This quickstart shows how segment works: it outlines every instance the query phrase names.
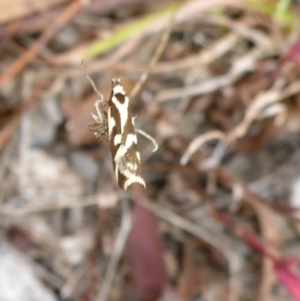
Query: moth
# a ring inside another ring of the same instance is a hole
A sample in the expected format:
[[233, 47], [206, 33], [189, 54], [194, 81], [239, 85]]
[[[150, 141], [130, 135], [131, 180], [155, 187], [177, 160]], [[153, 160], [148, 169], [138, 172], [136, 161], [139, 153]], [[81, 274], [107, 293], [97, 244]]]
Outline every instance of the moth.
[[120, 187], [126, 190], [131, 184], [136, 183], [146, 186], [142, 174], [140, 154], [137, 148], [137, 137], [134, 125], [134, 119], [131, 113], [129, 105], [130, 101], [122, 85], [120, 79], [112, 79], [112, 92], [109, 100], [107, 104], [108, 106], [107, 113], [99, 111], [99, 106], [102, 102], [102, 97], [95, 105], [95, 107], [97, 114], [91, 114], [97, 123], [89, 126], [89, 129], [98, 137], [102, 136], [110, 142], [110, 147], [115, 177]]

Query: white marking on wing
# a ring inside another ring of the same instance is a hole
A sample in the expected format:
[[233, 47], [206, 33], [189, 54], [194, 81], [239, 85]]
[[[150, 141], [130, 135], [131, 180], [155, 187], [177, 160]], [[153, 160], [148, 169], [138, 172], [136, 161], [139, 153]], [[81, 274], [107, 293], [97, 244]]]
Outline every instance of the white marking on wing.
[[111, 116], [111, 110], [109, 107], [108, 112], [108, 125], [109, 135], [109, 139], [111, 139], [111, 137], [112, 131], [116, 124], [116, 122], [114, 118], [114, 117]]
[[121, 133], [123, 133], [126, 122], [128, 118], [128, 111], [129, 103], [129, 99], [125, 94], [125, 100], [123, 104], [119, 102], [117, 98], [114, 96], [112, 96], [112, 101], [116, 107], [120, 115]]
[[130, 170], [135, 171], [137, 170], [138, 166], [136, 164], [129, 162], [127, 162], [126, 165]]
[[135, 134], [128, 134], [126, 138], [126, 140], [125, 145], [121, 145], [116, 153], [114, 160], [116, 163], [117, 165], [120, 162], [125, 155], [128, 150], [132, 145], [133, 144], [137, 144], [137, 138]]
[[120, 134], [116, 134], [114, 138], [114, 143], [115, 147], [116, 145], [121, 143], [122, 135]]
[[132, 174], [131, 174], [125, 182], [124, 185], [124, 189], [127, 190], [128, 186], [134, 183], [139, 183], [143, 185], [145, 188], [146, 186], [146, 185], [143, 179], [139, 176]]
[[118, 166], [128, 150], [128, 148], [126, 146], [122, 145], [121, 145], [116, 153], [114, 160], [116, 165]]
[[136, 134], [128, 134], [126, 138], [125, 145], [128, 149], [133, 143], [136, 144], [137, 144], [137, 138]]

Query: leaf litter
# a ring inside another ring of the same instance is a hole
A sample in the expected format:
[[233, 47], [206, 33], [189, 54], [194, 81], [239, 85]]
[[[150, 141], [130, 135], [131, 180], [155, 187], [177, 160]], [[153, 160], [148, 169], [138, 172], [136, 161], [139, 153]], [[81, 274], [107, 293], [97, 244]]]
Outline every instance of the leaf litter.
[[[29, 9], [17, 12], [8, 6], [0, 30], [5, 42], [1, 44], [0, 161], [0, 238], [0, 258], [6, 265], [0, 272], [0, 295], [4, 301], [28, 300], [209, 300], [300, 300], [299, 245], [299, 148], [300, 144], [299, 27], [295, 17], [299, 9], [299, 3], [289, 1], [267, 2], [234, 0], [222, 1], [183, 1], [176, 4], [166, 1], [121, 0], [101, 7], [102, 1], [56, 1], [58, 5], [46, 3], [41, 11], [27, 4]], [[91, 44], [99, 46], [85, 62], [86, 72], [92, 77], [105, 100], [109, 98], [111, 77], [123, 78], [126, 91], [133, 96], [130, 102], [138, 127], [155, 138], [159, 146], [157, 153], [152, 153], [152, 145], [140, 135], [139, 140], [143, 171], [147, 184], [147, 190], [134, 188], [126, 194], [118, 190], [114, 177], [108, 145], [93, 136], [86, 128], [92, 121], [91, 112], [97, 97], [87, 81], [80, 67], [84, 54], [90, 51]], [[13, 280], [13, 288], [8, 285]]]

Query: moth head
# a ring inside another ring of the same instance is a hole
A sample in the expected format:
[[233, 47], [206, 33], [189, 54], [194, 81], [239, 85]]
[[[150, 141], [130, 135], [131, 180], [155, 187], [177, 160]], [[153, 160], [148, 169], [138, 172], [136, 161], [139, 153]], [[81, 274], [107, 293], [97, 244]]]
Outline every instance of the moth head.
[[121, 84], [121, 79], [119, 78], [115, 79], [112, 79], [112, 94], [115, 95], [119, 94], [119, 93], [123, 95], [125, 95], [126, 94], [122, 85]]
[[113, 78], [112, 80], [112, 84], [113, 88], [117, 86], [118, 85], [120, 85], [121, 79], [119, 78]]

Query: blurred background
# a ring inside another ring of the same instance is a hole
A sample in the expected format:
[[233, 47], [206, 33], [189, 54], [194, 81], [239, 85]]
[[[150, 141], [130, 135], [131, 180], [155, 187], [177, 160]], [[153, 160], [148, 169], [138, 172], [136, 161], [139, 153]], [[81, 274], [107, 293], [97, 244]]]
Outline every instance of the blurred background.
[[[0, 297], [0, 301], [104, 301], [108, 300], [153, 301], [184, 300], [275, 301], [300, 300], [300, 272], [298, 263], [300, 251], [299, 213], [300, 201], [300, 17], [300, 2], [290, 0], [247, 1], [239, 0], [183, 1], [101, 0], [0, 0]], [[111, 96], [111, 78], [120, 78], [129, 97], [136, 127], [153, 136], [160, 147], [154, 154], [152, 142], [139, 135], [138, 145], [147, 190], [121, 191], [115, 180], [108, 141], [95, 137], [87, 126], [94, 123], [91, 113], [98, 96], [87, 79], [81, 67], [82, 60], [86, 71], [106, 101]], [[149, 75], [145, 82], [140, 81], [142, 74]], [[133, 90], [140, 83], [140, 89]]]

